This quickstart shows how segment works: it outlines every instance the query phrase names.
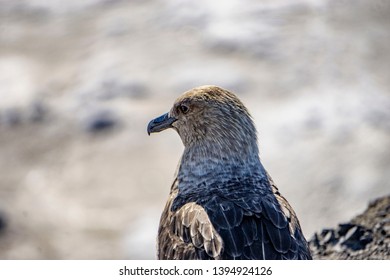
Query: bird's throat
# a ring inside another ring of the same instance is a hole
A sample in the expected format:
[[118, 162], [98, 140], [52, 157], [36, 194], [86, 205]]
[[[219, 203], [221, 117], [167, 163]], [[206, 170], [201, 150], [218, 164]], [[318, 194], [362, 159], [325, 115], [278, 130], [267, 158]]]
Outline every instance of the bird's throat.
[[177, 176], [180, 182], [184, 185], [191, 185], [195, 182], [223, 182], [235, 178], [240, 178], [258, 176], [265, 176], [265, 171], [259, 159], [257, 146], [251, 148], [243, 149], [241, 153], [235, 152], [231, 149], [221, 149], [221, 147], [210, 147], [204, 146], [185, 148], [177, 172]]

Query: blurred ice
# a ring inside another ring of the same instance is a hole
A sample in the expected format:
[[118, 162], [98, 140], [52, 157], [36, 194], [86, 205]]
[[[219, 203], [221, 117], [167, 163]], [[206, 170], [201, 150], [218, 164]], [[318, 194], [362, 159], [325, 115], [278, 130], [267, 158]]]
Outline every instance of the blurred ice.
[[[155, 242], [151, 242], [151, 240], [156, 240], [156, 234], [158, 226], [159, 221], [160, 209], [145, 209], [142, 214], [134, 221], [129, 229], [124, 241], [124, 251], [127, 258], [134, 259], [145, 259], [156, 258], [156, 246]], [[154, 251], [154, 256], [150, 253]]]
[[308, 239], [314, 231], [343, 222], [363, 210], [369, 200], [390, 192], [390, 55], [388, 48], [390, 41], [390, 2], [378, 0], [372, 1], [332, 0], [222, 1], [133, 1], [106, 0], [70, 1], [22, 1], [0, 0], [0, 171], [0, 211], [7, 222], [0, 237], [0, 258], [28, 259], [117, 258], [155, 258], [155, 239], [160, 212], [163, 208], [182, 149], [181, 141], [173, 130], [148, 137], [145, 129], [149, 120], [169, 110], [173, 101], [181, 92], [202, 84], [215, 84], [236, 92], [252, 113], [259, 131], [260, 152], [263, 162], [282, 192], [295, 208]]

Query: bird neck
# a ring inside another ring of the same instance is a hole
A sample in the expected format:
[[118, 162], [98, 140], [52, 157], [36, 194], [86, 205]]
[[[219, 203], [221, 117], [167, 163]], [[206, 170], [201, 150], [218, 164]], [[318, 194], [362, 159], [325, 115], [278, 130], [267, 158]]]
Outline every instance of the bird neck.
[[223, 182], [235, 178], [249, 178], [255, 176], [259, 176], [264, 177], [266, 173], [260, 161], [257, 144], [256, 141], [245, 146], [241, 145], [236, 145], [228, 147], [224, 147], [221, 143], [209, 141], [207, 144], [203, 143], [185, 148], [177, 172], [177, 177], [181, 183], [180, 185], [191, 185], [204, 183]]

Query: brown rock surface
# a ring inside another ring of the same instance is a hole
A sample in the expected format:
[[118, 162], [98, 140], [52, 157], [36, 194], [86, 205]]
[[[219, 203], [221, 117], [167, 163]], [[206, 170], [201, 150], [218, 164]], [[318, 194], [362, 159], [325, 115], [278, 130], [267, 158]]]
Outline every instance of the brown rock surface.
[[390, 259], [390, 196], [385, 196], [372, 201], [364, 212], [354, 218], [349, 223], [339, 224], [335, 229], [325, 229], [320, 233], [315, 233], [313, 237], [309, 242], [311, 250], [315, 259], [333, 259], [344, 260], [348, 259], [361, 260], [375, 259], [379, 260]]

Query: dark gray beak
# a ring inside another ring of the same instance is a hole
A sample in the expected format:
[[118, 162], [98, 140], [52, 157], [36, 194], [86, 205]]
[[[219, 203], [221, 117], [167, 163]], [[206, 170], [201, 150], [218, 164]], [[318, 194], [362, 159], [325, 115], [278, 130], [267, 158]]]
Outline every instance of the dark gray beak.
[[173, 123], [178, 119], [171, 117], [170, 118], [168, 113], [165, 114], [149, 122], [147, 129], [148, 134], [149, 134], [162, 131], [168, 128], [171, 128]]

